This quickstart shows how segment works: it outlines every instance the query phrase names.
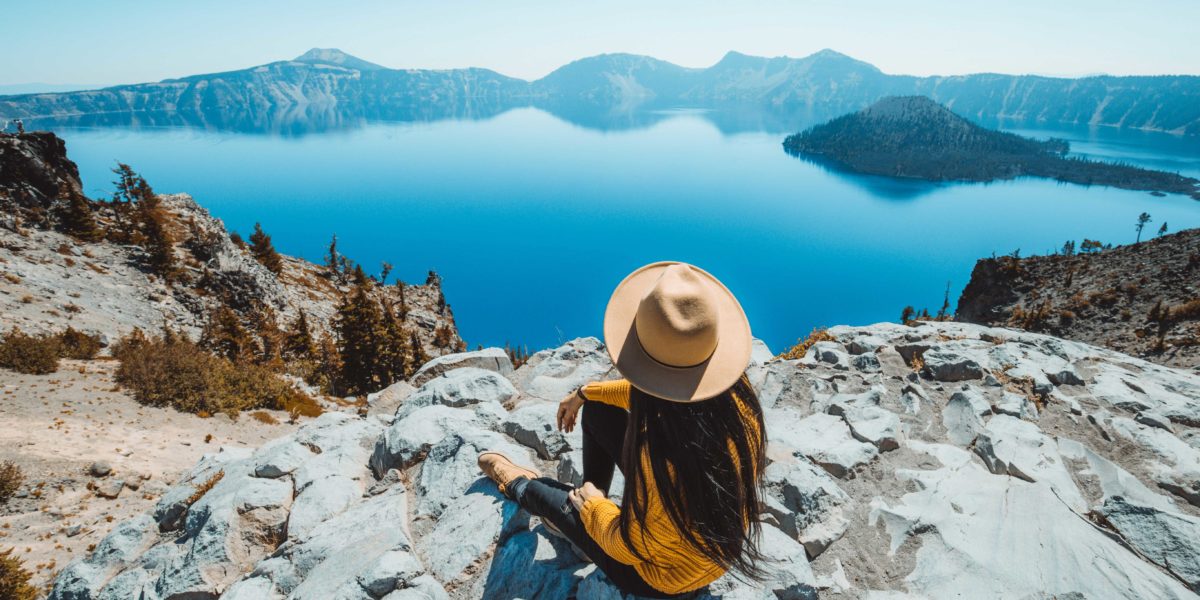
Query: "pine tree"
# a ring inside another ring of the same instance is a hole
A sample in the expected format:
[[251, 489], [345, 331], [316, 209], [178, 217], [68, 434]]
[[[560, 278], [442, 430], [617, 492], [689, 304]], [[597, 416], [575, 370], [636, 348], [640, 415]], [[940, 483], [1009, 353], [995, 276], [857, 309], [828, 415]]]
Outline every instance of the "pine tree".
[[212, 352], [236, 363], [246, 364], [254, 362], [258, 357], [260, 353], [257, 345], [252, 337], [242, 324], [237, 314], [227, 306], [220, 306], [211, 316], [202, 333], [201, 345]]
[[327, 253], [325, 257], [324, 265], [328, 276], [333, 279], [341, 280], [340, 264], [341, 266], [340, 256], [337, 247], [337, 236], [334, 234], [328, 247]]
[[161, 205], [161, 201], [144, 179], [139, 177], [135, 183], [134, 194], [137, 199], [136, 204], [143, 237], [142, 246], [147, 250], [149, 265], [154, 272], [169, 282], [173, 280], [177, 273], [173, 236], [169, 233], [167, 216]]
[[288, 328], [284, 349], [284, 353], [287, 358], [295, 360], [313, 359], [317, 354], [317, 350], [305, 312], [301, 310], [296, 318]]
[[385, 261], [381, 261], [380, 284], [382, 285], [386, 285], [387, 280], [393, 269], [393, 265]]
[[263, 231], [261, 224], [256, 222], [254, 226], [254, 231], [250, 238], [250, 250], [255, 259], [273, 273], [278, 274], [282, 271], [283, 265], [281, 257], [272, 244], [270, 236]]
[[408, 339], [403, 328], [402, 323], [391, 306], [385, 300], [381, 300], [381, 310], [384, 317], [384, 337], [380, 348], [382, 385], [390, 385], [396, 381], [404, 379], [410, 374]]
[[398, 280], [395, 285], [398, 291], [398, 315], [401, 320], [407, 320], [408, 312], [408, 307], [406, 301], [406, 286], [403, 282]]
[[61, 231], [81, 241], [88, 242], [98, 241], [102, 237], [102, 233], [97, 225], [91, 203], [85, 196], [64, 183], [60, 185], [59, 198], [58, 219]]
[[1137, 239], [1135, 243], [1140, 243], [1140, 237], [1145, 226], [1153, 219], [1149, 213], [1143, 212], [1139, 216], [1135, 225], [1135, 229], [1137, 233]]
[[1164, 221], [1158, 231], [1156, 236], [1160, 237], [1168, 232], [1168, 222]]
[[278, 320], [275, 312], [269, 305], [261, 305], [255, 316], [255, 326], [256, 332], [261, 342], [261, 352], [258, 358], [257, 363], [277, 371], [282, 371], [284, 366], [284, 351], [289, 336], [278, 326]]
[[[386, 369], [381, 366], [381, 348], [386, 337], [386, 325], [378, 304], [370, 297], [368, 285], [364, 274], [361, 280], [357, 279], [353, 289], [344, 296], [336, 317], [335, 326], [338, 338], [338, 349], [341, 365], [339, 376], [340, 383], [350, 394], [363, 394], [375, 391], [386, 376]], [[380, 377], [382, 371], [385, 377]]]
[[410, 347], [412, 355], [412, 363], [414, 372], [430, 360], [429, 356], [426, 352], [423, 345], [419, 339], [415, 331], [410, 332]]

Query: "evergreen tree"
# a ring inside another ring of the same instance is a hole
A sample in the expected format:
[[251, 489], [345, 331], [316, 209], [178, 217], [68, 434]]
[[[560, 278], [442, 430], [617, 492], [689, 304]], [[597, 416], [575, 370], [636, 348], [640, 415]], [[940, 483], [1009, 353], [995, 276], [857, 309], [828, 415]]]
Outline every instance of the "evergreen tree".
[[379, 383], [387, 385], [406, 378], [410, 373], [410, 368], [408, 340], [400, 320], [393, 309], [385, 300], [381, 300], [381, 310], [384, 316], [385, 324], [384, 337], [380, 349], [382, 374], [385, 379]]
[[430, 360], [429, 356], [426, 352], [415, 331], [410, 332], [410, 346], [412, 354], [412, 363], [414, 372]]
[[59, 198], [58, 219], [61, 231], [81, 241], [88, 242], [98, 241], [102, 237], [102, 233], [97, 225], [91, 203], [85, 196], [64, 183], [60, 185]]
[[287, 358], [297, 360], [309, 359], [317, 356], [317, 350], [305, 312], [301, 310], [296, 318], [288, 328], [284, 349], [284, 353]]
[[401, 320], [407, 320], [408, 312], [408, 307], [406, 301], [406, 286], [403, 282], [398, 280], [395, 285], [398, 291], [398, 315]]
[[387, 280], [389, 276], [393, 269], [393, 265], [385, 261], [381, 262], [380, 283], [382, 285], [386, 285]]
[[1160, 237], [1168, 232], [1168, 222], [1164, 221], [1158, 231], [1156, 236]]
[[329, 245], [324, 264], [327, 274], [331, 278], [340, 279], [340, 264], [341, 266], [340, 256], [337, 247], [337, 236], [334, 234]]
[[244, 249], [248, 246], [245, 241], [237, 231], [231, 231], [229, 235], [230, 240], [238, 247]]
[[902, 324], [908, 324], [913, 321], [916, 314], [915, 309], [911, 306], [905, 306], [903, 310], [901, 315], [900, 320]]
[[138, 215], [143, 236], [142, 245], [147, 252], [149, 265], [154, 272], [169, 282], [178, 274], [174, 252], [174, 240], [168, 228], [168, 218], [161, 206], [161, 202], [143, 178], [138, 181]]
[[278, 274], [282, 271], [283, 265], [281, 257], [272, 244], [270, 236], [264, 232], [260, 224], [256, 222], [254, 227], [254, 231], [250, 238], [250, 250], [255, 259], [273, 273]]
[[335, 325], [338, 338], [338, 349], [341, 365], [339, 376], [341, 386], [350, 394], [363, 394], [375, 391], [386, 378], [385, 357], [380, 354], [386, 339], [386, 326], [380, 306], [370, 297], [368, 285], [364, 274], [361, 280], [357, 280], [352, 290], [344, 296], [337, 315]]
[[289, 336], [279, 327], [276, 313], [270, 306], [263, 304], [255, 315], [255, 326], [256, 332], [261, 342], [261, 351], [257, 363], [277, 371], [282, 371], [284, 366], [284, 352]]
[[238, 315], [227, 306], [221, 306], [210, 317], [201, 337], [201, 345], [212, 352], [236, 363], [245, 364], [254, 362], [259, 354], [259, 350], [253, 338], [242, 324]]
[[1140, 243], [1140, 238], [1144, 228], [1151, 220], [1151, 214], [1144, 212], [1139, 215], [1139, 216], [1135, 225], [1135, 229], [1137, 233], [1137, 239], [1135, 243]]

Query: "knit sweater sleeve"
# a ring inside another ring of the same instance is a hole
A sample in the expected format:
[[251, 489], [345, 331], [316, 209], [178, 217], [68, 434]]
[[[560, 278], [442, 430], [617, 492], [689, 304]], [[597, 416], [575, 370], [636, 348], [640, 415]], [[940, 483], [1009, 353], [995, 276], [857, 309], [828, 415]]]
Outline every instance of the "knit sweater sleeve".
[[586, 500], [580, 513], [585, 529], [589, 535], [609, 556], [624, 564], [631, 565], [641, 562], [625, 543], [620, 533], [619, 522], [620, 509], [612, 500], [602, 497], [594, 497]]
[[590, 401], [595, 401], [629, 410], [631, 385], [626, 379], [609, 381], [588, 383], [582, 389], [583, 396]]

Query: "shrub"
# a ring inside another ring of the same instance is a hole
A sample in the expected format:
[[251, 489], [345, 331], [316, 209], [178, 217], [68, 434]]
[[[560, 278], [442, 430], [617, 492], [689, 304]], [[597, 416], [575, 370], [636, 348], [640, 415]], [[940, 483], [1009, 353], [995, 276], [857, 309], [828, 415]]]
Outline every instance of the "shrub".
[[828, 333], [825, 328], [814, 328], [810, 334], [806, 339], [798, 341], [796, 345], [778, 356], [780, 358], [786, 360], [803, 358], [809, 348], [816, 343], [822, 341], [836, 341], [834, 337]]
[[21, 469], [16, 465], [8, 460], [0, 464], [0, 504], [6, 503], [18, 490], [24, 479], [24, 475]]
[[58, 336], [61, 357], [82, 360], [89, 360], [95, 358], [101, 347], [100, 337], [96, 335], [90, 335], [69, 327]]
[[25, 334], [15, 327], [0, 342], [0, 366], [22, 373], [31, 374], [46, 374], [55, 372], [58, 366], [59, 354], [59, 341], [57, 336], [33, 336]]
[[0, 552], [0, 598], [7, 600], [36, 600], [39, 596], [39, 592], [29, 582], [32, 575], [22, 567], [21, 561], [13, 555], [13, 548]]
[[114, 355], [120, 362], [116, 375], [117, 382], [131, 390], [137, 402], [153, 406], [170, 406], [185, 412], [214, 414], [220, 412], [235, 416], [242, 410], [265, 408], [280, 410], [302, 410], [304, 414], [321, 414], [317, 403], [265, 368], [251, 364], [235, 364], [227, 359], [213, 355], [186, 338], [167, 332], [161, 337], [150, 338], [136, 331], [114, 347]]
[[275, 425], [280, 422], [271, 414], [265, 411], [260, 410], [251, 413], [250, 416], [255, 420], [268, 425]]

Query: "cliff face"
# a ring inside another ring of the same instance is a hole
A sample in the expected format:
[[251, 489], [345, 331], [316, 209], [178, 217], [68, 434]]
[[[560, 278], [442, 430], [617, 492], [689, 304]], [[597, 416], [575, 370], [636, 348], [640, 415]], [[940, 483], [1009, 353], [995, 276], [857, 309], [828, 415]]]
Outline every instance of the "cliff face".
[[63, 186], [75, 192], [82, 190], [77, 166], [66, 157], [65, 142], [50, 132], [32, 132], [20, 135], [0, 134], [0, 209], [4, 210], [4, 219], [10, 219], [19, 211], [26, 210], [49, 209]]
[[[50, 228], [47, 214], [59, 200], [60, 184], [78, 191], [80, 185], [76, 165], [67, 157], [63, 141], [49, 132], [0, 137], [0, 206], [5, 206], [4, 221], [0, 221], [0, 260], [5, 276], [0, 279], [0, 322], [5, 330], [16, 326], [28, 332], [57, 332], [69, 326], [113, 340], [135, 328], [156, 332], [166, 324], [195, 338], [213, 310], [223, 304], [245, 314], [265, 305], [275, 312], [281, 327], [304, 311], [317, 334], [330, 331], [338, 303], [349, 288], [340, 278], [331, 277], [325, 268], [298, 258], [284, 256], [281, 273], [274, 273], [255, 260], [248, 249], [233, 243], [223, 223], [185, 194], [159, 195], [174, 240], [173, 252], [180, 271], [179, 281], [170, 284], [146, 271], [144, 250], [138, 246], [101, 241], [85, 243]], [[438, 277], [421, 284], [404, 286], [403, 297], [409, 310], [406, 322], [431, 356], [440, 356], [461, 346], [451, 309], [446, 305]], [[400, 287], [378, 285], [378, 293], [398, 304]], [[435, 344], [435, 330], [444, 330], [441, 342]], [[98, 219], [105, 219], [103, 210], [97, 210]]]
[[[958, 323], [924, 323], [914, 326], [835, 327], [800, 360], [777, 360], [759, 343], [748, 373], [764, 408], [769, 443], [761, 549], [773, 559], [761, 584], [723, 577], [698, 596], [703, 599], [762, 600], [785, 598], [1194, 598], [1200, 577], [1200, 376], [1087, 345], [1037, 334]], [[436, 358], [411, 379], [372, 396], [368, 416], [330, 413], [256, 450], [227, 447], [208, 455], [159, 498], [155, 509], [118, 525], [90, 554], [65, 567], [54, 584], [51, 600], [87, 598], [355, 599], [529, 599], [630, 600], [540, 523], [502, 496], [475, 466], [479, 452], [495, 449], [566, 483], [581, 484], [581, 433], [562, 434], [552, 428], [558, 398], [581, 383], [616, 376], [600, 341], [588, 337], [536, 354], [516, 371], [500, 348]]]
[[958, 303], [957, 320], [974, 323], [1016, 327], [1100, 345], [1167, 365], [1200, 368], [1200, 230], [1189, 230], [1092, 254], [1037, 256], [1019, 259], [1004, 257], [979, 260]]

